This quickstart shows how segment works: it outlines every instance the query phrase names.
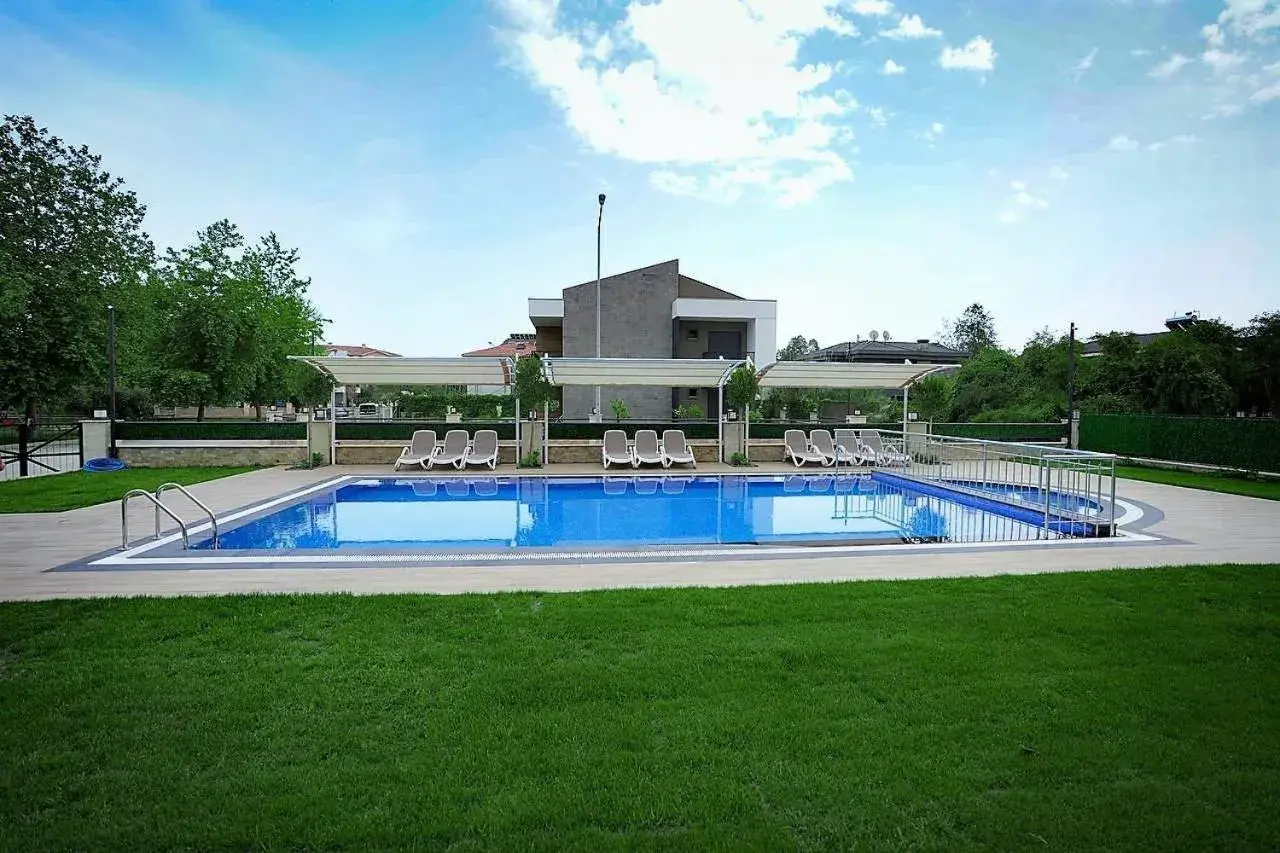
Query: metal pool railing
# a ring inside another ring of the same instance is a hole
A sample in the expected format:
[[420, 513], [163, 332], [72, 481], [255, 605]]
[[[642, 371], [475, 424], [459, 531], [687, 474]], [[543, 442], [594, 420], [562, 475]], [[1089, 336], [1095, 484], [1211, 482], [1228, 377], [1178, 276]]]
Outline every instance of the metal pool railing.
[[1033, 515], [1046, 534], [1095, 537], [1115, 535], [1115, 455], [1050, 446], [1002, 442], [909, 432], [879, 430], [883, 445], [904, 452], [906, 459], [880, 468], [907, 477], [1017, 507], [1020, 515], [1030, 521]]

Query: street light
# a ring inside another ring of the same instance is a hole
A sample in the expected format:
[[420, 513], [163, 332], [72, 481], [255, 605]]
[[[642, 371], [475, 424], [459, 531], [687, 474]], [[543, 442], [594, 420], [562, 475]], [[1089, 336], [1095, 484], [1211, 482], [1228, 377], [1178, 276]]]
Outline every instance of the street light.
[[[597, 359], [601, 358], [601, 243], [603, 209], [607, 196], [601, 192], [598, 196], [597, 245], [597, 273], [595, 295], [595, 355]], [[594, 390], [594, 410], [597, 415], [602, 415], [601, 389], [598, 384]]]
[[117, 417], [116, 386], [116, 322], [114, 305], [107, 304], [108, 322], [107, 356], [108, 362], [108, 412], [110, 436], [109, 447], [109, 456], [114, 459], [117, 455], [115, 440], [114, 423]]

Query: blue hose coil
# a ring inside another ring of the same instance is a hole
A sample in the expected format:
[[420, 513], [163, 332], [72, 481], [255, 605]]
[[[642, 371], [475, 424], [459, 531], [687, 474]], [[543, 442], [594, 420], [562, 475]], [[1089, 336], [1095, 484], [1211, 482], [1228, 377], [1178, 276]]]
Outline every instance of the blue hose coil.
[[113, 472], [122, 470], [127, 467], [125, 463], [118, 459], [108, 458], [96, 458], [88, 460], [84, 465], [82, 469], [86, 472]]

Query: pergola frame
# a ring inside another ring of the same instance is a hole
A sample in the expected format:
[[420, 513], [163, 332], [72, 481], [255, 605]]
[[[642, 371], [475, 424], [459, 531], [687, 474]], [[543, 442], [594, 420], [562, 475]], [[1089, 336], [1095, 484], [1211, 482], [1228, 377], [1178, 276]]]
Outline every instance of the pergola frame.
[[[759, 372], [759, 388], [901, 389], [903, 394], [902, 433], [907, 434], [909, 389], [915, 382], [950, 366], [937, 364], [913, 364], [909, 362], [866, 363], [846, 362], [780, 361], [767, 366]], [[749, 437], [749, 411], [746, 432]]]
[[[511, 387], [514, 375], [514, 361], [505, 357], [403, 358], [378, 356], [374, 357], [288, 356], [292, 360], [306, 363], [335, 382], [330, 401], [331, 447], [331, 463], [336, 464], [337, 427], [336, 410], [336, 386], [359, 385], [439, 386], [450, 385], [492, 385]], [[520, 400], [515, 397], [514, 423], [518, 457], [520, 438]]]
[[[502, 357], [486, 358], [469, 357], [441, 358], [289, 356], [293, 360], [306, 363], [329, 377], [336, 384], [331, 397], [331, 457], [336, 463], [336, 385], [367, 384], [434, 386], [445, 385], [496, 385], [510, 388], [514, 377], [514, 359]], [[553, 386], [715, 387], [719, 394], [718, 455], [724, 462], [724, 386], [735, 369], [752, 363], [750, 359], [581, 358], [543, 357], [541, 361], [544, 378]], [[934, 364], [783, 361], [764, 366], [758, 374], [760, 388], [903, 389], [903, 434], [908, 426], [909, 386], [923, 378], [950, 366]], [[520, 401], [516, 396], [514, 421], [517, 445], [520, 440]], [[546, 456], [549, 423], [543, 422], [543, 460]], [[749, 437], [750, 407], [744, 413], [744, 437]]]
[[[724, 422], [724, 386], [732, 372], [739, 366], [750, 363], [750, 359], [679, 359], [651, 358], [645, 359], [544, 357], [542, 361], [545, 379], [552, 385], [558, 387], [581, 386], [611, 386], [716, 388], [719, 394], [718, 431], [718, 458], [724, 462], [723, 426]], [[547, 439], [548, 425], [544, 423], [544, 443]]]

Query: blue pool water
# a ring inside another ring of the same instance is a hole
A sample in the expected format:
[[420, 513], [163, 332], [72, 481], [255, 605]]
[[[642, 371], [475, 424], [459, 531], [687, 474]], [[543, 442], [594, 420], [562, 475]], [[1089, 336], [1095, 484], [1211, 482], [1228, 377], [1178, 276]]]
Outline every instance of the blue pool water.
[[[285, 551], [416, 552], [584, 548], [637, 549], [656, 546], [1010, 541], [1044, 538], [1038, 518], [994, 500], [972, 497], [886, 475], [866, 476], [747, 476], [523, 478], [388, 478], [345, 482], [222, 532], [219, 545], [222, 550]], [[213, 547], [207, 538], [192, 547], [206, 549]]]

